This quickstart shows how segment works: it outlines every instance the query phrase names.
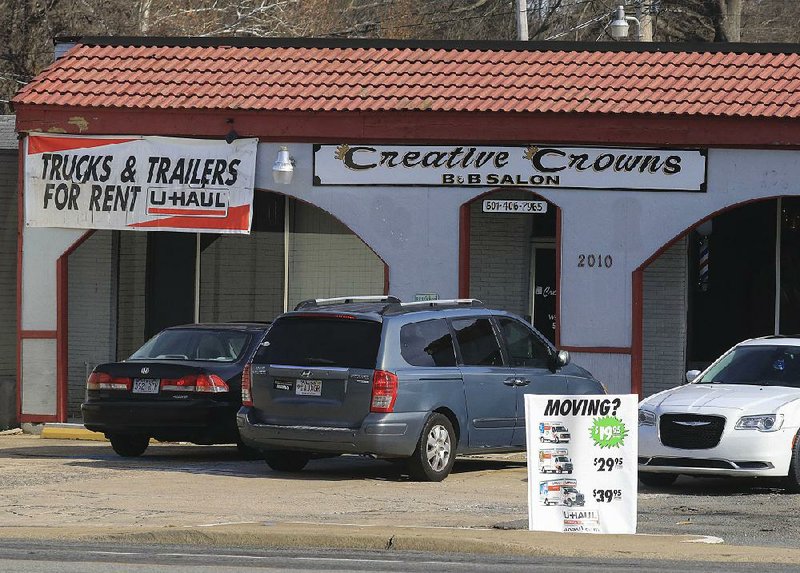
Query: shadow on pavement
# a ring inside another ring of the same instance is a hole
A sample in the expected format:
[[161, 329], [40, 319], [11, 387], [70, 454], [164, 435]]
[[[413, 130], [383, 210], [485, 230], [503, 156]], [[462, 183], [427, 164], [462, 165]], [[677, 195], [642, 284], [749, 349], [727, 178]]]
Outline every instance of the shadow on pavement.
[[[124, 458], [117, 455], [108, 444], [65, 443], [61, 442], [50, 445], [38, 445], [30, 448], [10, 448], [0, 449], [0, 459], [6, 458], [25, 459], [49, 458], [64, 459], [67, 466], [103, 469], [163, 472], [179, 472], [266, 479], [332, 481], [343, 481], [353, 479], [369, 479], [383, 481], [410, 481], [403, 462], [372, 459], [364, 456], [348, 455], [311, 460], [303, 471], [296, 473], [277, 472], [270, 469], [263, 460], [245, 460], [234, 446], [221, 445], [213, 446], [201, 446], [189, 444], [151, 444], [143, 456], [134, 458]], [[458, 475], [515, 468], [526, 468], [525, 461], [466, 457], [457, 459], [451, 475]]]
[[733, 497], [737, 496], [760, 495], [770, 493], [794, 495], [784, 491], [781, 478], [735, 478], [679, 476], [678, 480], [673, 485], [666, 487], [655, 487], [647, 486], [639, 482], [639, 494], [669, 494], [704, 497], [715, 496]]

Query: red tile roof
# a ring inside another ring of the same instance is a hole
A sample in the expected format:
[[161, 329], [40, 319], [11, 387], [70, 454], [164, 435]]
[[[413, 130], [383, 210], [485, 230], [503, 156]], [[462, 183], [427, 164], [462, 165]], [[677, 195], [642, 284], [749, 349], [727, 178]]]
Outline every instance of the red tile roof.
[[746, 50], [718, 51], [678, 51], [679, 45], [611, 49], [605, 44], [561, 47], [558, 43], [540, 44], [465, 45], [414, 44], [319, 41], [317, 45], [289, 40], [261, 45], [223, 38], [207, 42], [173, 39], [110, 40], [81, 42], [22, 89], [13, 100], [17, 105], [188, 110], [323, 111], [424, 111], [535, 112], [617, 114], [665, 114], [784, 118], [800, 118], [800, 56], [797, 46], [751, 46]]

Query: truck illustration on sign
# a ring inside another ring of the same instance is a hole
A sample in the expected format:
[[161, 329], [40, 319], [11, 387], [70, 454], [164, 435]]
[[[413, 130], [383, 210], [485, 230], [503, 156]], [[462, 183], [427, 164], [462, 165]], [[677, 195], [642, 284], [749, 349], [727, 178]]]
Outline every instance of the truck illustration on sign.
[[570, 443], [570, 434], [568, 429], [560, 422], [543, 422], [539, 424], [540, 442], [557, 443]]
[[544, 506], [557, 505], [566, 506], [570, 507], [575, 506], [583, 506], [585, 502], [585, 495], [576, 489], [577, 483], [574, 479], [558, 479], [540, 482], [540, 500]]
[[539, 451], [539, 463], [540, 473], [546, 473], [571, 474], [573, 470], [573, 464], [568, 455], [568, 450], [565, 448], [559, 448], [555, 449], [545, 449]]

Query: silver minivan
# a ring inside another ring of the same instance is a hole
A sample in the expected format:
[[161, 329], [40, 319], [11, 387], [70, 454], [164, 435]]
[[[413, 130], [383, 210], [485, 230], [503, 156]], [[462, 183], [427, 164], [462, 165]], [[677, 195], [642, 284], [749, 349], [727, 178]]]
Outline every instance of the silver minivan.
[[242, 405], [236, 419], [244, 444], [261, 451], [269, 466], [276, 471], [300, 471], [312, 457], [350, 453], [407, 461], [410, 477], [425, 481], [441, 481], [451, 472], [456, 454], [523, 451], [525, 447], [524, 394], [604, 394], [604, 387], [585, 370], [569, 362], [569, 353], [557, 350], [527, 322], [512, 313], [486, 308], [477, 300], [465, 299], [402, 303], [394, 297], [349, 297], [306, 301], [276, 319], [242, 378]]

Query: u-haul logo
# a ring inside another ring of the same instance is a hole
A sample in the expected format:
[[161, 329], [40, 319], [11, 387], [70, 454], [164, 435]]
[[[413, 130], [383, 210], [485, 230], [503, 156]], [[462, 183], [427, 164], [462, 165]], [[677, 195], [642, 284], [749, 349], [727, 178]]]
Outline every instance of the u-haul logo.
[[147, 215], [156, 216], [182, 216], [205, 217], [226, 217], [229, 205], [229, 193], [227, 189], [194, 188], [182, 189], [155, 187], [148, 187]]

